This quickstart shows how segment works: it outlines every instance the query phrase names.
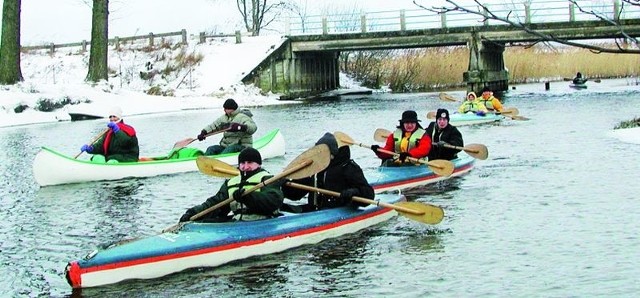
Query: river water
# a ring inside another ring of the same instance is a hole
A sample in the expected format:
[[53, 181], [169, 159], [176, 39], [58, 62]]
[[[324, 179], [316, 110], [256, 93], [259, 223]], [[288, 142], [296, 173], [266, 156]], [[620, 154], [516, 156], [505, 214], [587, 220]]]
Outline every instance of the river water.
[[[221, 179], [193, 173], [121, 181], [38, 187], [31, 172], [33, 158], [43, 144], [70, 155], [104, 128], [104, 120], [67, 122], [0, 129], [1, 182], [0, 216], [0, 297], [126, 296], [131, 297], [232, 297], [249, 295], [267, 297], [381, 297], [470, 296], [533, 297], [636, 296], [640, 291], [640, 239], [637, 232], [640, 221], [639, 145], [620, 142], [608, 134], [618, 122], [640, 116], [640, 92], [636, 86], [627, 86], [625, 80], [606, 80], [599, 84], [591, 83], [586, 90], [571, 90], [566, 82], [552, 83], [550, 92], [541, 84], [521, 85], [501, 97], [506, 107], [516, 107], [532, 121], [504, 121], [498, 124], [460, 128], [466, 143], [483, 143], [489, 148], [489, 159], [477, 162], [475, 168], [465, 176], [406, 192], [408, 199], [440, 205], [445, 209], [445, 220], [434, 227], [399, 217], [353, 235], [277, 254], [238, 262], [221, 267], [189, 271], [154, 280], [130, 282], [73, 292], [63, 277], [65, 263], [82, 257], [100, 243], [153, 234], [176, 222], [185, 209], [204, 200], [219, 189]], [[264, 162], [264, 167], [276, 173], [326, 132], [343, 131], [359, 142], [372, 144], [375, 128], [393, 129], [404, 110], [416, 109], [426, 125], [425, 112], [441, 107], [455, 109], [457, 104], [440, 102], [436, 93], [414, 94], [379, 94], [347, 97], [340, 100], [251, 108], [261, 133], [279, 127], [285, 135], [287, 155]], [[176, 141], [196, 135], [203, 126], [213, 120], [221, 111], [204, 110], [132, 117], [125, 119], [138, 130], [142, 155], [165, 154]], [[379, 162], [370, 150], [353, 146], [351, 155], [367, 171], [374, 170]], [[218, 140], [214, 140], [196, 145], [202, 148]], [[449, 93], [462, 99], [463, 91]]]

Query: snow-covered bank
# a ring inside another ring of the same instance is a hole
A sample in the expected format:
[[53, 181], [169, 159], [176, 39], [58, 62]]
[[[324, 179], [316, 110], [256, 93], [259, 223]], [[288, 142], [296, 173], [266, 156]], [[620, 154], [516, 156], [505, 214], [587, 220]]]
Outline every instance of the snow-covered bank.
[[[70, 121], [69, 112], [97, 114], [106, 113], [111, 106], [118, 105], [122, 107], [125, 115], [131, 115], [197, 109], [219, 108], [226, 98], [233, 98], [242, 106], [252, 106], [282, 104], [276, 94], [263, 94], [257, 87], [243, 85], [240, 80], [284, 40], [279, 37], [268, 36], [264, 37], [246, 37], [241, 44], [236, 44], [235, 40], [224, 38], [213, 40], [203, 44], [192, 43], [185, 47], [163, 47], [154, 51], [143, 51], [140, 47], [110, 52], [109, 66], [112, 71], [109, 81], [93, 87], [83, 82], [87, 72], [88, 52], [80, 53], [78, 48], [64, 48], [51, 55], [46, 51], [22, 53], [21, 64], [24, 82], [14, 85], [0, 87], [0, 127], [56, 121]], [[49, 112], [43, 112], [36, 107], [44, 101], [55, 103], [69, 101], [73, 103]], [[191, 67], [178, 68], [179, 59], [189, 55], [193, 57], [201, 56], [202, 60]], [[172, 91], [176, 97], [146, 95], [145, 91], [152, 87]], [[152, 79], [142, 79], [142, 73], [155, 73]], [[176, 71], [163, 73], [174, 67]]]

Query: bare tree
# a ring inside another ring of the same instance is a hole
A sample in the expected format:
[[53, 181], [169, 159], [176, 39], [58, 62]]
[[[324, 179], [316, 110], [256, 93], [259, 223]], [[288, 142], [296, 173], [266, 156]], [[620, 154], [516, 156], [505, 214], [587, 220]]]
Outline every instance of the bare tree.
[[284, 10], [289, 9], [289, 3], [285, 1], [251, 0], [236, 0], [237, 8], [241, 14], [246, 30], [252, 33], [252, 36], [259, 36], [260, 30], [268, 26], [281, 15]]
[[[486, 20], [496, 20], [522, 30], [539, 38], [539, 42], [555, 42], [561, 44], [588, 49], [597, 53], [613, 53], [640, 54], [640, 52], [637, 39], [626, 34], [624, 30], [624, 26], [620, 20], [620, 15], [612, 16], [607, 16], [596, 11], [584, 9], [576, 0], [567, 0], [567, 3], [573, 4], [583, 13], [592, 15], [599, 19], [617, 27], [625, 40], [631, 42], [635, 47], [635, 49], [626, 47], [616, 39], [616, 48], [608, 48], [603, 46], [558, 38], [552, 35], [534, 29], [525, 22], [519, 20], [511, 15], [511, 11], [504, 16], [500, 16], [493, 12], [485, 5], [478, 0], [473, 0], [479, 9], [478, 10], [460, 5], [455, 0], [444, 0], [450, 5], [438, 7], [427, 7], [419, 3], [418, 0], [412, 0], [415, 5], [426, 10], [438, 13], [445, 13], [455, 11], [481, 16]], [[622, 0], [622, 4], [619, 13], [622, 14], [625, 9], [625, 5], [640, 6], [640, 1], [636, 0]]]
[[92, 20], [91, 41], [88, 73], [85, 80], [91, 82], [97, 82], [101, 80], [108, 80], [108, 26], [109, 4], [109, 0], [93, 0], [92, 13]]
[[0, 84], [10, 85], [18, 82], [23, 81], [20, 64], [20, 23], [21, 0], [4, 0], [3, 5], [2, 34], [0, 44]]

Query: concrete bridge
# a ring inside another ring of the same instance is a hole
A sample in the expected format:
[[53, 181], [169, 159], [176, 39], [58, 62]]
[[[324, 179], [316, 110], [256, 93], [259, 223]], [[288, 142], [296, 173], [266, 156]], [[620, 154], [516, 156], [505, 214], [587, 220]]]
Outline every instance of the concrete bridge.
[[[313, 96], [339, 87], [339, 70], [338, 59], [341, 52], [346, 51], [439, 47], [467, 45], [470, 57], [468, 70], [462, 75], [468, 91], [478, 91], [486, 86], [496, 91], [508, 90], [509, 73], [504, 64], [503, 53], [508, 44], [540, 41], [541, 37], [505, 23], [459, 12], [440, 14], [421, 9], [416, 11], [380, 12], [360, 15], [356, 20], [332, 21], [331, 16], [324, 16], [314, 22], [313, 18], [289, 28], [288, 40], [242, 80], [246, 83], [254, 83], [263, 90], [283, 94], [282, 99]], [[560, 39], [572, 40], [624, 38], [624, 34], [634, 37], [640, 36], [640, 6], [622, 9], [618, 0], [613, 0], [610, 6], [598, 6], [599, 11], [592, 9], [599, 17], [582, 12], [566, 2], [564, 7], [553, 8], [552, 4], [560, 2], [547, 0], [524, 7], [522, 11], [512, 8], [491, 8], [491, 13], [509, 15], [510, 20], [516, 20], [541, 33], [550, 34]], [[393, 13], [397, 14], [395, 18], [389, 17]]]

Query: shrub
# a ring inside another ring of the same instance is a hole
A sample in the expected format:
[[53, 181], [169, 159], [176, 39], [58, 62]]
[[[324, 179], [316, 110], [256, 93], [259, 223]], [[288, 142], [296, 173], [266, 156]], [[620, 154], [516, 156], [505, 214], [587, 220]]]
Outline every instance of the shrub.
[[634, 118], [634, 119], [627, 121], [623, 121], [614, 127], [614, 129], [618, 129], [631, 128], [640, 127], [640, 118]]

